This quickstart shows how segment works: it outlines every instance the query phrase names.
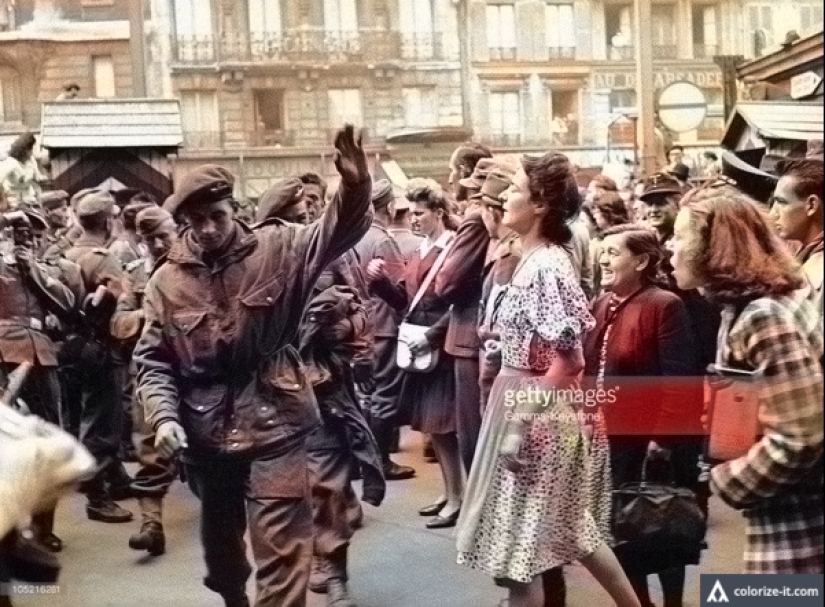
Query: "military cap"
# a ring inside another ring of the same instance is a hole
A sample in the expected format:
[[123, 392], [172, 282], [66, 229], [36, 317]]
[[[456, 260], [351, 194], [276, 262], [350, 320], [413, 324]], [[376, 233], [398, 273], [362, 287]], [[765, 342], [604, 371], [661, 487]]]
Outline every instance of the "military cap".
[[778, 182], [778, 178], [747, 163], [731, 152], [724, 151], [721, 158], [723, 176], [734, 183], [737, 188], [752, 198], [764, 204], [768, 204]]
[[411, 202], [407, 198], [405, 189], [395, 185], [393, 185], [393, 194], [395, 203], [393, 208], [397, 211], [402, 210], [409, 210], [412, 206]]
[[488, 174], [498, 165], [494, 158], [483, 158], [478, 161], [472, 174], [470, 177], [459, 180], [460, 185], [466, 188], [475, 189], [481, 189]]
[[289, 178], [275, 183], [266, 190], [260, 197], [256, 214], [256, 221], [262, 221], [272, 218], [277, 218], [285, 210], [301, 201], [303, 196], [303, 184], [298, 178]]
[[371, 200], [376, 210], [385, 208], [394, 201], [395, 196], [394, 196], [392, 184], [387, 179], [381, 179], [373, 183], [371, 196]]
[[658, 195], [663, 195], [682, 194], [683, 189], [675, 178], [666, 173], [656, 173], [644, 180], [644, 188], [642, 193], [639, 197], [639, 200], [646, 201]]
[[100, 214], [115, 214], [115, 201], [110, 191], [93, 188], [78, 191], [71, 199], [71, 203], [78, 217], [89, 216]]
[[218, 165], [207, 164], [194, 169], [183, 178], [175, 192], [178, 210], [190, 203], [206, 204], [232, 198], [234, 183], [234, 178], [228, 170]]
[[44, 191], [40, 196], [40, 203], [43, 208], [47, 210], [53, 210], [68, 203], [69, 197], [68, 193], [63, 190]]
[[32, 229], [45, 231], [48, 227], [46, 220], [42, 216], [42, 215], [34, 211], [30, 210], [25, 210], [24, 212], [30, 223], [32, 227]]
[[155, 205], [144, 208], [138, 212], [135, 219], [136, 231], [141, 235], [149, 235], [153, 233], [167, 221], [174, 222], [173, 216], [167, 211]]
[[167, 211], [174, 216], [178, 210], [178, 199], [175, 194], [171, 194], [163, 201], [162, 208]]
[[472, 196], [473, 199], [480, 199], [482, 203], [490, 207], [503, 208], [503, 202], [500, 196], [508, 189], [512, 182], [511, 176], [500, 170], [494, 170], [488, 174], [480, 191]]
[[130, 229], [134, 229], [137, 215], [143, 210], [149, 208], [158, 206], [150, 202], [140, 201], [135, 202], [131, 202], [122, 209], [121, 217], [125, 226]]
[[116, 205], [123, 209], [131, 203], [133, 198], [142, 193], [141, 190], [134, 188], [124, 188], [112, 192]]

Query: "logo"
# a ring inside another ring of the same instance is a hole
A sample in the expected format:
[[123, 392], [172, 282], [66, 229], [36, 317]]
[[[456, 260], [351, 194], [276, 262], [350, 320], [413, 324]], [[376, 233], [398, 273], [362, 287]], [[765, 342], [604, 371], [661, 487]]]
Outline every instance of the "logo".
[[730, 602], [727, 595], [724, 590], [721, 584], [721, 581], [717, 579], [707, 599], [707, 603], [728, 603]]

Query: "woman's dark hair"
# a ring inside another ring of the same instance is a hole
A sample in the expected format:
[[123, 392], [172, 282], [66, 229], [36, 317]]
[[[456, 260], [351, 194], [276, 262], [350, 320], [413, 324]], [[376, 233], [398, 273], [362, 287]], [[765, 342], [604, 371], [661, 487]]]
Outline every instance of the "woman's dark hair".
[[618, 186], [616, 182], [611, 178], [603, 174], [598, 174], [592, 179], [590, 183], [594, 185], [601, 190], [616, 192], [618, 191]]
[[551, 243], [563, 245], [572, 238], [572, 233], [568, 224], [576, 218], [581, 208], [582, 201], [574, 174], [576, 170], [565, 155], [549, 152], [540, 157], [523, 156], [521, 163], [529, 181], [529, 190], [531, 198], [534, 202], [540, 202], [548, 205], [548, 212], [542, 218], [541, 232]]
[[35, 136], [31, 133], [24, 133], [14, 140], [10, 147], [9, 154], [12, 157], [21, 162], [25, 161], [32, 151], [36, 142]]
[[655, 232], [635, 224], [626, 223], [608, 228], [604, 233], [604, 237], [615, 235], [624, 235], [624, 246], [634, 255], [648, 255], [648, 263], [641, 273], [643, 282], [665, 288], [669, 288], [669, 280], [662, 274], [661, 265], [666, 257], [666, 253]]
[[626, 205], [620, 194], [614, 191], [603, 190], [594, 195], [593, 205], [602, 215], [607, 223], [610, 227], [629, 223], [629, 217]]
[[443, 210], [443, 220], [446, 228], [453, 231], [458, 228], [458, 222], [454, 213], [453, 205], [451, 201], [438, 183], [431, 179], [415, 178], [409, 181], [406, 191], [406, 197], [410, 202], [423, 204], [428, 210], [432, 211]]
[[776, 234], [769, 219], [758, 203], [731, 185], [694, 189], [683, 198], [681, 205], [689, 214], [689, 228], [698, 238], [686, 255], [695, 273], [704, 280], [703, 287], [710, 297], [718, 302], [739, 305], [758, 298], [785, 296], [802, 287], [804, 282], [798, 266], [785, 245]]

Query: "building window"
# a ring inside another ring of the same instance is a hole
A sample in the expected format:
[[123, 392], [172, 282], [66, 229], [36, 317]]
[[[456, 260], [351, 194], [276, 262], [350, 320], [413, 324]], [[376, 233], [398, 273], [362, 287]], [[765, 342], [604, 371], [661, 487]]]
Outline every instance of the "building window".
[[575, 58], [575, 45], [576, 47], [574, 12], [572, 4], [548, 4], [545, 9], [546, 38], [550, 59], [565, 58]]
[[694, 58], [711, 58], [719, 53], [717, 31], [717, 7], [714, 5], [694, 5], [692, 8], [692, 17]]
[[820, 3], [810, 5], [801, 5], [799, 8], [800, 33], [803, 37], [822, 30], [823, 28], [823, 5]]
[[5, 122], [22, 122], [22, 110], [20, 84], [20, 79], [18, 73], [12, 68], [5, 66], [0, 66], [0, 121]]
[[402, 93], [404, 101], [405, 117], [405, 126], [412, 127], [428, 127], [437, 126], [438, 122], [438, 99], [434, 88], [403, 88]]
[[284, 91], [277, 89], [258, 89], [253, 91], [256, 117], [256, 130], [266, 132], [283, 130], [285, 121], [284, 102]]
[[773, 5], [758, 5], [752, 4], [748, 6], [748, 23], [752, 44], [751, 49], [754, 56], [758, 57], [764, 54], [765, 50], [774, 44]]
[[518, 92], [492, 92], [489, 97], [489, 116], [490, 132], [495, 143], [501, 145], [518, 145], [521, 128], [520, 96]]
[[331, 54], [343, 54], [359, 52], [358, 20], [355, 0], [324, 0], [323, 5], [324, 27], [324, 48]]
[[402, 58], [419, 60], [433, 58], [434, 48], [434, 29], [432, 0], [399, 0], [399, 21], [402, 38]]
[[96, 56], [92, 57], [93, 76], [94, 88], [94, 96], [98, 98], [112, 98], [116, 96], [115, 80], [113, 60], [111, 56], [108, 55], [104, 56]]
[[579, 144], [578, 129], [579, 120], [578, 116], [579, 96], [577, 91], [559, 91], [553, 90], [551, 94], [552, 111], [551, 122], [551, 139], [554, 145], [575, 145]]
[[213, 61], [214, 57], [213, 34], [211, 8], [211, 2], [201, 2], [197, 0], [174, 0], [175, 40], [175, 47], [177, 60], [187, 62]]
[[636, 111], [636, 91], [632, 89], [626, 89], [624, 90], [612, 90], [609, 95], [610, 97], [610, 112], [614, 114], [619, 114], [628, 113]]
[[675, 4], [654, 4], [651, 8], [651, 19], [653, 55], [653, 59], [672, 59], [677, 58], [677, 46], [675, 32]]
[[180, 91], [180, 97], [182, 126], [187, 147], [218, 147], [220, 143], [220, 121], [217, 95], [216, 91]]
[[634, 38], [632, 5], [627, 4], [615, 5], [607, 4], [605, 8], [605, 29], [609, 60], [632, 60], [634, 56], [633, 42]]
[[248, 9], [249, 31], [253, 33], [280, 33], [282, 30], [281, 11], [280, 2], [277, 0], [248, 0]]
[[510, 60], [515, 59], [516, 41], [515, 10], [512, 4], [495, 5], [486, 6], [487, 32], [487, 41], [490, 51], [491, 59], [498, 60]]
[[363, 120], [361, 98], [361, 91], [358, 89], [331, 89], [328, 91], [329, 109], [329, 128], [334, 130], [342, 127], [346, 122], [357, 126], [363, 125]]

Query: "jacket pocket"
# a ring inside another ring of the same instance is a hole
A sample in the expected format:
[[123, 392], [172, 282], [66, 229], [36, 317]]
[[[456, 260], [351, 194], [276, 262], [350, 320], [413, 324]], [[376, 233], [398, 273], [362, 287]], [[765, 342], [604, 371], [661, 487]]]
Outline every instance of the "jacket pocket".
[[214, 384], [207, 387], [197, 386], [181, 392], [181, 404], [179, 411], [181, 423], [185, 430], [192, 446], [198, 448], [216, 448], [221, 445], [224, 435], [223, 421], [224, 417], [224, 405], [227, 394], [227, 387], [221, 384]]
[[171, 336], [175, 352], [179, 359], [178, 363], [183, 367], [189, 369], [195, 366], [201, 366], [203, 362], [210, 360], [214, 357], [214, 348], [210, 334], [207, 313], [203, 311], [183, 311], [172, 314], [171, 319], [173, 330]]
[[254, 417], [253, 428], [257, 430], [269, 430], [281, 425], [286, 425], [301, 428], [309, 427], [319, 420], [318, 406], [311, 383], [307, 379], [305, 369], [296, 351], [290, 346], [281, 349], [262, 365], [259, 376], [260, 385], [258, 391], [262, 398]]
[[245, 306], [252, 308], [261, 308], [274, 306], [282, 296], [285, 286], [282, 281], [283, 271], [277, 271], [274, 275], [268, 278], [264, 284], [255, 285], [246, 293], [241, 296], [241, 303]]

